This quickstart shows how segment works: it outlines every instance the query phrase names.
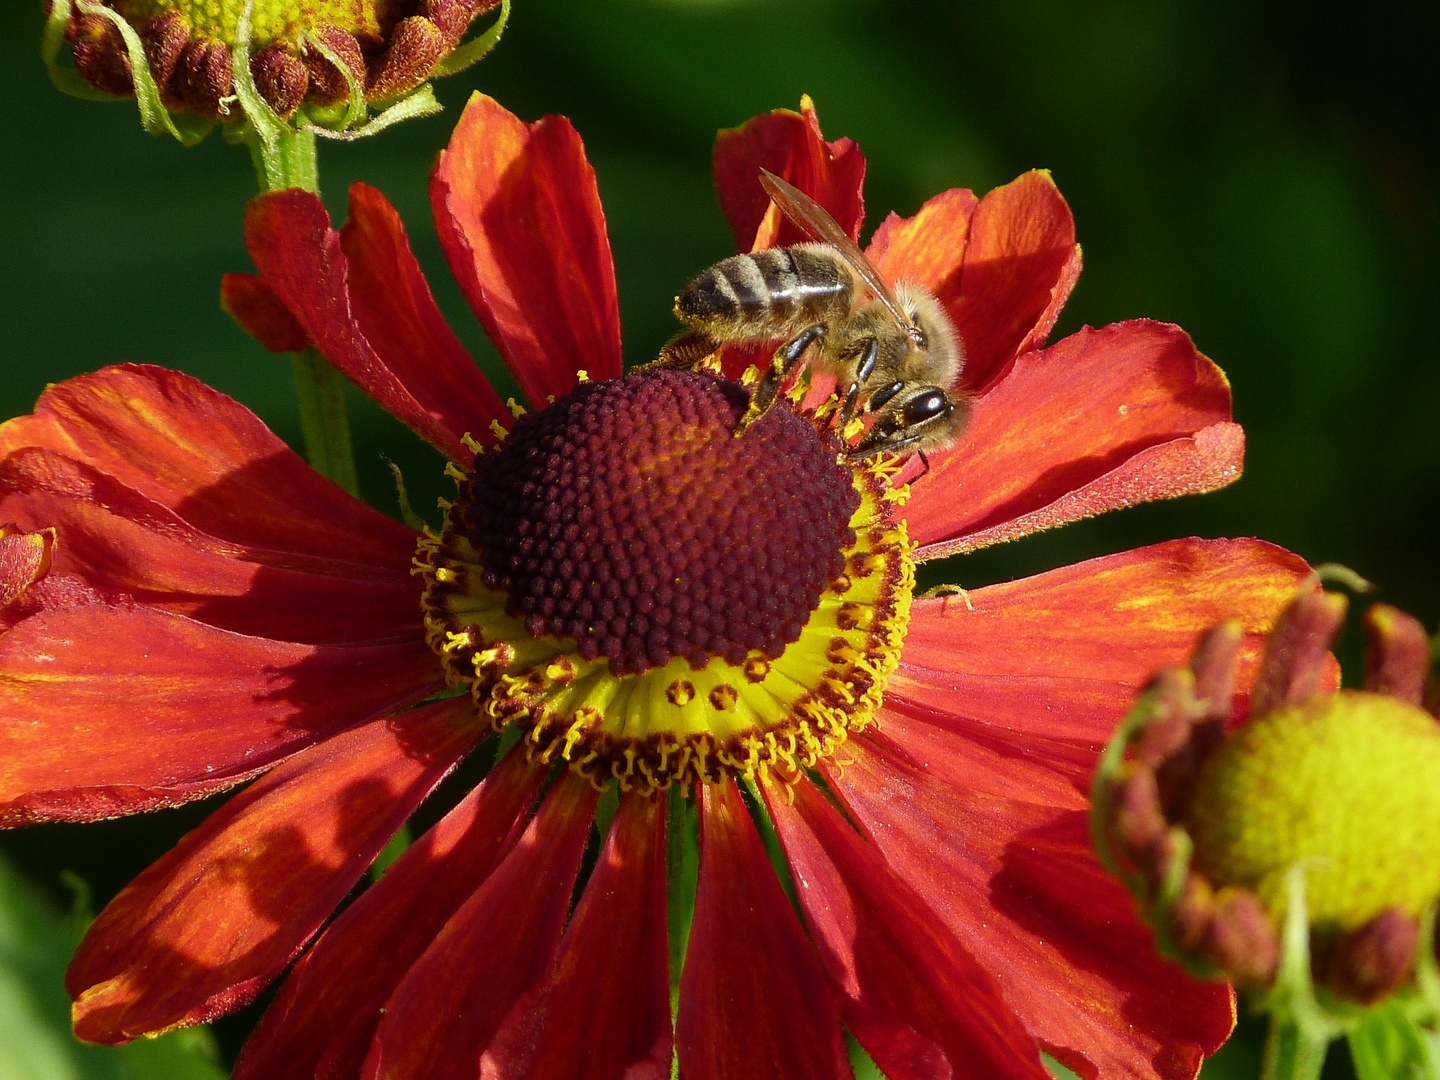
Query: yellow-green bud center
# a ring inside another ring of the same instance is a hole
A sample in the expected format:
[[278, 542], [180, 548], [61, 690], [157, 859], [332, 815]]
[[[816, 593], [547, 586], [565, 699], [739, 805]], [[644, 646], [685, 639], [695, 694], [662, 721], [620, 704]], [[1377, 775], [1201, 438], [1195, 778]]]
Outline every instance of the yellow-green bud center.
[[[327, 25], [342, 29], [362, 40], [383, 38], [398, 19], [408, 13], [402, 0], [253, 0], [251, 15], [251, 41], [255, 49], [277, 41], [295, 44], [304, 32]], [[141, 25], [172, 12], [182, 15], [195, 36], [216, 39], [231, 47], [237, 43], [239, 21], [248, 0], [117, 0], [112, 6], [134, 25]]]
[[1440, 859], [1436, 859], [1436, 839], [1440, 834], [1440, 725], [1429, 714], [1388, 696], [1356, 691], [1343, 692], [1280, 708], [1245, 725], [1212, 754], [1201, 770], [1186, 824], [1195, 844], [1194, 866], [1216, 884], [1252, 888], [1277, 920], [1284, 913], [1286, 873], [1296, 864], [1305, 864], [1307, 908], [1313, 927], [1345, 931], [1360, 926], [1389, 907], [1416, 916], [1440, 894]]

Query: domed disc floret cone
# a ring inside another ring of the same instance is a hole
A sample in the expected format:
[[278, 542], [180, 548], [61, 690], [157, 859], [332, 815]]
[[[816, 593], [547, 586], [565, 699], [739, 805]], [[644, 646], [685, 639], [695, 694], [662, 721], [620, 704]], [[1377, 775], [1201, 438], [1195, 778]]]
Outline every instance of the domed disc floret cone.
[[1273, 1017], [1264, 1070], [1267, 1079], [1318, 1076], [1329, 1040], [1359, 1030], [1380, 1009], [1387, 1024], [1440, 1028], [1440, 984], [1435, 955], [1435, 910], [1440, 897], [1440, 724], [1424, 707], [1432, 647], [1421, 624], [1401, 611], [1378, 603], [1365, 614], [1368, 642], [1364, 690], [1338, 690], [1338, 669], [1328, 650], [1343, 624], [1347, 598], [1319, 587], [1330, 576], [1364, 587], [1348, 570], [1323, 569], [1301, 589], [1268, 637], [1250, 702], [1235, 698], [1236, 673], [1242, 661], [1238, 624], [1220, 623], [1201, 641], [1188, 666], [1158, 673], [1108, 745], [1092, 784], [1092, 833], [1103, 862], [1127, 884], [1157, 935], [1159, 949], [1197, 974], [1228, 978], [1254, 994], [1255, 1007]]

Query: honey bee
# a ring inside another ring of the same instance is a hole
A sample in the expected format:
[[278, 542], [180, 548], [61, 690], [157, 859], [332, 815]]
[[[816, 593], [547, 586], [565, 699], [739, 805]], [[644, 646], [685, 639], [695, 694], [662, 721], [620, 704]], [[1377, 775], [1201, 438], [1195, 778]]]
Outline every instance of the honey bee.
[[968, 418], [966, 402], [952, 389], [964, 365], [963, 345], [947, 313], [933, 294], [915, 285], [898, 281], [892, 288], [835, 220], [814, 200], [779, 177], [762, 168], [760, 182], [780, 210], [815, 242], [733, 256], [713, 265], [691, 280], [675, 301], [675, 315], [688, 328], [667, 345], [657, 365], [684, 365], [726, 343], [784, 338], [758, 384], [737, 435], [772, 407], [783, 380], [803, 359], [813, 370], [835, 373], [841, 398], [839, 417], [842, 432], [858, 414], [875, 416], [846, 457], [856, 461], [883, 452], [921, 455], [952, 446]]

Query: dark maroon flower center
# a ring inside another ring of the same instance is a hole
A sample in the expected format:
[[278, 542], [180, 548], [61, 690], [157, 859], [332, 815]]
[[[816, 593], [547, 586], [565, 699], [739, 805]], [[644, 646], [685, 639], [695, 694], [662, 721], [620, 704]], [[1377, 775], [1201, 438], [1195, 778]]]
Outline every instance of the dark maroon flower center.
[[840, 443], [785, 406], [773, 408], [738, 439], [733, 433], [749, 401], [740, 385], [689, 371], [662, 371], [585, 384], [541, 412], [523, 417], [499, 449], [479, 456], [460, 516], [465, 533], [480, 554], [484, 585], [506, 593], [508, 613], [523, 619], [531, 635], [574, 638], [584, 659], [606, 656], [617, 675], [642, 673], [683, 656], [698, 670], [713, 656], [740, 665], [753, 650], [775, 659], [800, 634], [825, 589], [844, 569], [844, 550], [856, 540], [849, 521], [861, 502], [849, 469], [839, 462]]

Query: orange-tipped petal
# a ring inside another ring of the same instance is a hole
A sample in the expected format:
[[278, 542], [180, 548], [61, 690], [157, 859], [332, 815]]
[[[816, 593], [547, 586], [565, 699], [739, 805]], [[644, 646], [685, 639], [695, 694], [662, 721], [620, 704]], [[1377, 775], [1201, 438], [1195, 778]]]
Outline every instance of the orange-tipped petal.
[[[351, 562], [254, 549], [215, 538], [189, 524], [176, 513], [86, 465], [49, 450], [32, 447], [16, 451], [0, 463], [0, 514], [30, 527], [53, 526], [65, 538], [55, 551], [55, 573], [82, 580], [103, 602], [141, 604], [189, 616], [227, 630], [280, 640], [313, 643], [367, 642], [422, 637], [419, 609], [420, 584], [402, 563], [390, 568], [371, 568]], [[44, 588], [29, 592], [7, 612], [7, 618], [74, 606], [74, 598]]]
[[1068, 743], [1083, 755], [1073, 776], [1076, 792], [1088, 791], [1090, 765], [1139, 690], [1159, 668], [1183, 664], [1203, 634], [1216, 623], [1234, 617], [1244, 621], [1236, 710], [1246, 706], [1267, 632], [1310, 569], [1300, 557], [1260, 540], [1177, 540], [1091, 560], [1013, 582], [971, 590], [968, 605], [956, 596], [916, 601], [900, 664], [886, 691], [885, 708], [939, 724], [988, 745], [1018, 736]]
[[546, 771], [529, 765], [522, 748], [511, 752], [461, 803], [411, 846], [370, 889], [342, 913], [298, 962], [241, 1053], [233, 1074], [234, 1080], [349, 1080], [358, 1075], [388, 997], [448, 921], [520, 837]]
[[[51, 566], [56, 536], [54, 528], [44, 528], [34, 532], [27, 532], [12, 521], [0, 526], [0, 609], [5, 608], [21, 597], [28, 589], [47, 574]], [[5, 516], [8, 508], [0, 500], [0, 516]]]
[[76, 1034], [90, 1042], [114, 1043], [212, 1019], [248, 1002], [293, 958], [355, 884], [378, 852], [452, 766], [484, 734], [467, 703], [454, 699], [339, 734], [284, 764], [223, 806], [125, 889], [102, 911], [78, 949], [67, 974]]
[[1231, 421], [1230, 390], [1223, 374], [1178, 327], [1139, 319], [1096, 330], [1084, 329], [1044, 351], [1025, 354], [992, 390], [975, 401], [970, 423], [957, 448], [933, 460], [930, 472], [914, 485], [904, 513], [921, 560], [970, 550], [1110, 510], [1147, 501], [1212, 490], [1239, 478], [1243, 453], [1243, 433]]
[[982, 394], [1005, 370], [1012, 358], [1043, 345], [1080, 272], [1080, 258], [1071, 211], [1047, 172], [1036, 170], [984, 195], [971, 219], [957, 291], [948, 285], [941, 299], [950, 310], [968, 352], [963, 384]]
[[94, 820], [183, 802], [232, 785], [335, 732], [421, 699], [444, 685], [437, 664], [423, 641], [371, 646], [319, 646], [284, 643], [227, 632], [175, 615], [146, 608], [94, 606], [37, 614], [0, 635], [0, 826], [47, 820]]
[[553, 787], [537, 815], [513, 849], [448, 922], [389, 998], [361, 1075], [368, 1080], [475, 1080], [481, 1054], [516, 1001], [545, 977], [553, 964], [593, 815], [596, 794], [588, 781], [567, 770]]
[[270, 352], [281, 353], [299, 351], [307, 348], [310, 342], [308, 334], [262, 277], [243, 273], [227, 273], [222, 278], [221, 307]]
[[753, 118], [740, 127], [721, 131], [713, 150], [712, 169], [721, 205], [733, 229], [738, 250], [745, 251], [795, 244], [813, 239], [775, 211], [758, 180], [762, 167], [790, 182], [819, 203], [853, 239], [858, 239], [864, 215], [863, 194], [865, 159], [858, 146], [847, 137], [828, 143], [822, 135], [813, 103], [808, 97], [802, 98], [800, 113], [783, 108]]
[[548, 116], [528, 126], [489, 97], [476, 93], [469, 101], [446, 150], [441, 153], [432, 178], [431, 198], [442, 246], [465, 295], [531, 403], [538, 407], [572, 389], [582, 368], [595, 380], [621, 375], [622, 368], [619, 314], [613, 263], [595, 176], [578, 135], [565, 117]]
[[[0, 460], [15, 450], [33, 446], [53, 450], [111, 476], [215, 538], [279, 553], [300, 554], [336, 562], [407, 569], [414, 553], [415, 532], [355, 499], [313, 470], [246, 408], [188, 375], [148, 365], [122, 365], [72, 379], [45, 390], [32, 414], [0, 424]], [[355, 574], [367, 573], [367, 567], [356, 565]]]
[[979, 201], [970, 190], [950, 189], [929, 199], [912, 218], [904, 219], [891, 212], [876, 230], [866, 252], [872, 263], [891, 280], [908, 282], [924, 287], [944, 303], [952, 315], [960, 300], [964, 259], [972, 223]]
[[767, 803], [795, 879], [799, 902], [828, 972], [847, 1000], [841, 1009], [847, 1025], [889, 1080], [926, 1080], [940, 1075], [1047, 1080], [1036, 1044], [1004, 1001], [996, 976], [982, 968], [951, 933], [935, 919], [919, 896], [892, 873], [877, 847], [862, 838], [809, 781], [795, 786], [793, 807], [784, 794], [766, 787]]
[[493, 387], [479, 370], [441, 314], [412, 250], [398, 213], [378, 190], [357, 182], [350, 188], [348, 220], [341, 230], [341, 245], [349, 263], [349, 289], [355, 317], [363, 334], [397, 380], [442, 421], [447, 430], [465, 432], [484, 444], [496, 443], [492, 420], [508, 428], [514, 421]]
[[676, 1035], [681, 1073], [689, 1080], [778, 1080], [839, 1078], [850, 1080], [852, 1075], [841, 1034], [838, 1003], [812, 947], [771, 866], [763, 844], [732, 779], [700, 787], [700, 862], [697, 897], [682, 978]]
[[825, 776], [856, 821], [868, 829], [895, 873], [918, 893], [933, 914], [985, 968], [998, 974], [1007, 1002], [1039, 1045], [1084, 1078], [1125, 1077], [1192, 1080], [1203, 1058], [1219, 1047], [1234, 1026], [1233, 996], [1227, 984], [1195, 981], [1156, 954], [1149, 932], [1137, 922], [1129, 895], [1102, 870], [1091, 851], [1085, 812], [996, 797], [929, 775], [926, 746], [887, 749], [863, 736], [853, 742], [853, 761], [842, 770], [824, 766]]
[[[466, 465], [474, 458], [461, 439], [471, 428], [482, 432], [490, 417], [455, 416], [453, 402], [434, 385], [482, 378], [474, 367], [474, 377], [461, 376], [452, 366], [463, 362], [442, 344], [430, 346], [429, 359], [443, 358], [453, 369], [413, 386], [406, 384], [366, 336], [350, 293], [350, 268], [338, 234], [331, 228], [328, 214], [318, 195], [298, 188], [258, 195], [247, 208], [245, 226], [247, 248], [266, 282], [298, 320], [321, 354], [415, 433], [454, 460]], [[400, 354], [397, 365], [404, 371], [419, 361]], [[404, 301], [396, 297], [393, 305], [403, 307]], [[393, 339], [384, 338], [382, 345], [394, 345]]]
[[623, 796], [609, 836], [562, 943], [554, 971], [541, 988], [517, 1001], [481, 1062], [481, 1077], [525, 1077], [529, 1080], [669, 1080], [673, 1053], [666, 917], [665, 800], [632, 794]]

